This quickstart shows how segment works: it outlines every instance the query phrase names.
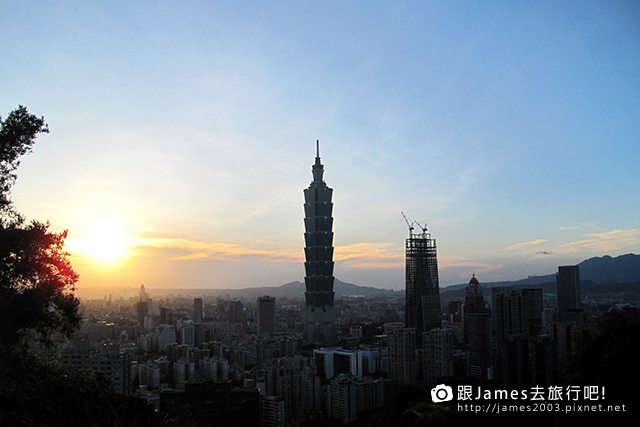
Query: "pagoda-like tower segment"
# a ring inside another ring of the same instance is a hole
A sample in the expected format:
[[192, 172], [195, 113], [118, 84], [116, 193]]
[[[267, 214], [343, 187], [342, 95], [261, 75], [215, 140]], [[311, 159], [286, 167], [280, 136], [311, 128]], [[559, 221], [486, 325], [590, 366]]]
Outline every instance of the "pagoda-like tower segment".
[[332, 190], [323, 180], [323, 167], [319, 153], [319, 145], [317, 141], [317, 149], [315, 163], [312, 167], [313, 182], [304, 191], [305, 202], [304, 207], [305, 216], [304, 220], [305, 230], [305, 298], [306, 302], [304, 342], [320, 346], [334, 344], [337, 340], [337, 327], [334, 306], [334, 278], [333, 243]]

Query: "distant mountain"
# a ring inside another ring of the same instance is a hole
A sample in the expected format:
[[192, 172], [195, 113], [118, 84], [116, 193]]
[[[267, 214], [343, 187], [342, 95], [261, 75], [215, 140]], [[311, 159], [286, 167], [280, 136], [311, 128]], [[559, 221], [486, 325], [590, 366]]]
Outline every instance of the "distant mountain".
[[[607, 256], [590, 258], [578, 264], [580, 269], [580, 276], [583, 292], [597, 293], [609, 291], [618, 292], [631, 289], [635, 289], [640, 281], [640, 255], [632, 254], [627, 254], [615, 257]], [[481, 283], [488, 288], [503, 286], [535, 286], [543, 288], [545, 292], [556, 293], [556, 273], [540, 276], [535, 276], [515, 281]], [[459, 292], [465, 290], [467, 283], [445, 287], [440, 292]]]
[[[297, 281], [293, 281], [280, 286], [272, 287], [259, 287], [235, 289], [216, 289], [210, 288], [190, 289], [184, 288], [178, 289], [154, 288], [148, 288], [147, 292], [153, 297], [165, 296], [170, 295], [187, 297], [212, 296], [219, 296], [225, 298], [240, 298], [248, 300], [255, 300], [257, 297], [266, 295], [278, 298], [304, 299], [305, 287], [303, 282]], [[396, 291], [371, 287], [360, 286], [335, 279], [334, 286], [334, 291], [337, 298], [347, 295], [382, 296], [390, 296], [399, 295]], [[130, 291], [135, 290], [131, 287]]]
[[[613, 257], [609, 256], [595, 257], [579, 263], [581, 280], [585, 285], [585, 289], [602, 290], [611, 290], [622, 286], [626, 289], [628, 283], [633, 288], [634, 283], [640, 283], [640, 255], [630, 254]], [[260, 287], [237, 289], [147, 289], [152, 296], [167, 295], [199, 296], [206, 295], [217, 295], [225, 297], [254, 299], [262, 295], [268, 295], [280, 298], [304, 298], [304, 283], [299, 281], [293, 281], [277, 287]], [[364, 286], [360, 286], [335, 279], [334, 288], [337, 298], [345, 295], [384, 296], [396, 296], [403, 292]], [[538, 286], [555, 294], [555, 272], [550, 274], [541, 276], [535, 276], [515, 281], [480, 283], [488, 288], [499, 286]], [[467, 283], [440, 288], [441, 294], [460, 291], [466, 289]], [[114, 290], [110, 288], [106, 288], [99, 296], [111, 294]], [[135, 295], [136, 289], [128, 289]], [[124, 294], [124, 289], [119, 292]]]
[[[336, 297], [348, 295], [362, 295], [366, 296], [385, 295], [393, 295], [395, 291], [391, 290], [357, 285], [340, 281], [339, 279], [334, 279], [334, 292], [336, 293]], [[291, 282], [276, 288], [262, 288], [271, 292], [278, 293], [288, 296], [299, 295], [304, 296], [305, 288], [304, 283], [298, 281]]]
[[581, 280], [589, 280], [598, 283], [623, 283], [640, 281], [640, 255], [631, 254], [627, 254], [613, 258], [609, 256], [595, 257], [579, 263]]
[[[582, 281], [591, 281], [597, 283], [627, 283], [640, 281], [640, 255], [632, 254], [627, 254], [614, 257], [606, 255], [602, 257], [594, 257], [579, 263], [580, 277]], [[536, 276], [518, 281], [519, 284], [531, 284], [551, 282], [555, 282], [555, 273], [543, 276]]]
[[[632, 254], [628, 254], [615, 257], [606, 255], [602, 257], [594, 257], [579, 263], [581, 281], [589, 281], [597, 283], [630, 283], [640, 281], [640, 255]], [[555, 282], [556, 272], [547, 275], [537, 276], [533, 276], [515, 281], [511, 281], [482, 283], [488, 287], [518, 285], [534, 285], [552, 282]], [[445, 289], [457, 289], [467, 286], [467, 283], [445, 287]]]

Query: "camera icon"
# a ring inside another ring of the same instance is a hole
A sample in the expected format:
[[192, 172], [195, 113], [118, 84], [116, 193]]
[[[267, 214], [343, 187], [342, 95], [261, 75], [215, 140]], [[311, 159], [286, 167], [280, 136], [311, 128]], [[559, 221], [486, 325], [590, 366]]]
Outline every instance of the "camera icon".
[[444, 402], [449, 401], [453, 399], [453, 395], [452, 388], [443, 384], [441, 384], [434, 387], [431, 391], [431, 396], [434, 403]]

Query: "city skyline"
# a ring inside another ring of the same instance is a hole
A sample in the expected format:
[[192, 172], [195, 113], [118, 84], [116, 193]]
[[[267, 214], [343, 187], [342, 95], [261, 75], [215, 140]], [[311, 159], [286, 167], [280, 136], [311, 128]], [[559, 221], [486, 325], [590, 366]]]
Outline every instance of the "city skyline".
[[13, 42], [0, 45], [0, 55], [9, 59], [0, 69], [1, 117], [21, 104], [46, 120], [52, 133], [39, 136], [31, 155], [24, 156], [12, 194], [16, 209], [30, 220], [50, 221], [53, 231], [69, 230], [68, 245], [73, 266], [80, 274], [78, 289], [109, 286], [164, 288], [235, 288], [274, 286], [304, 279], [304, 200], [299, 190], [309, 183], [309, 168], [315, 141], [320, 138], [327, 179], [334, 190], [335, 277], [349, 283], [400, 290], [404, 289], [404, 241], [407, 229], [400, 212], [427, 226], [438, 243], [440, 287], [467, 282], [474, 272], [482, 283], [553, 273], [559, 265], [572, 265], [595, 256], [640, 253], [638, 175], [640, 120], [640, 6], [631, 2], [536, 3], [512, 5], [482, 2], [412, 3], [325, 3], [321, 5], [233, 3], [91, 4], [72, 2], [63, 4], [1, 2], [0, 37]]

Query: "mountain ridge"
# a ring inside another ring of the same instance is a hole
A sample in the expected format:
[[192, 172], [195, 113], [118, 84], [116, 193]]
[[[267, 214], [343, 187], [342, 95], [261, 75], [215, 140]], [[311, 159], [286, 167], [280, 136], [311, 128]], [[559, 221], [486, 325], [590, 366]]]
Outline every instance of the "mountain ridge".
[[[617, 283], [615, 284], [640, 282], [640, 255], [630, 253], [613, 257], [606, 255], [599, 257], [593, 257], [579, 263], [580, 277], [581, 281], [590, 282], [597, 284]], [[556, 273], [539, 276], [531, 276], [527, 278], [513, 281], [487, 282], [482, 285], [488, 287], [506, 286], [537, 285], [556, 281]], [[451, 285], [440, 289], [449, 290], [453, 290], [468, 286], [464, 284]]]
[[[630, 253], [614, 257], [607, 255], [600, 257], [593, 257], [579, 263], [581, 280], [586, 283], [592, 283], [592, 286], [609, 284], [618, 286], [622, 284], [632, 284], [640, 282], [640, 255]], [[304, 298], [304, 283], [300, 281], [292, 281], [279, 286], [270, 286], [235, 289], [187, 288], [148, 288], [147, 292], [152, 296], [172, 294], [187, 296], [218, 295], [236, 298], [256, 298], [263, 295], [267, 295], [282, 298]], [[404, 290], [396, 290], [356, 285], [335, 279], [334, 289], [337, 297], [348, 295], [381, 296], [396, 296], [404, 293]], [[479, 278], [483, 287], [512, 286], [529, 286], [555, 283], [555, 273], [546, 275], [535, 276], [513, 281], [491, 282], [483, 282]], [[462, 283], [439, 288], [441, 293], [466, 288], [467, 283]], [[115, 289], [105, 287], [103, 295], [107, 295], [119, 291], [125, 293], [125, 288]], [[127, 288], [128, 293], [135, 295], [137, 289]], [[95, 293], [100, 292], [100, 289], [94, 289]]]

